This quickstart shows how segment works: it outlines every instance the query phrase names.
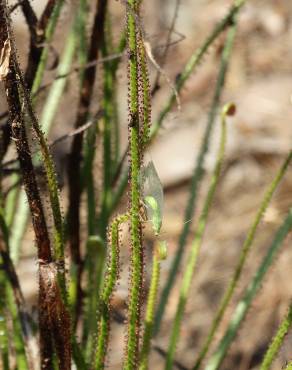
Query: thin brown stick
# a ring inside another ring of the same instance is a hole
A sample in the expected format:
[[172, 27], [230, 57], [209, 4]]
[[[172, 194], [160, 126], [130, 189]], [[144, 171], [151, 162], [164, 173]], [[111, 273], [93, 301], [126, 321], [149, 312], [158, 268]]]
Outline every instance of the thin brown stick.
[[[9, 69], [7, 74], [3, 79], [8, 103], [10, 124], [12, 135], [12, 139], [15, 143], [18, 155], [24, 183], [32, 215], [32, 220], [36, 235], [36, 241], [39, 248], [39, 258], [48, 262], [52, 262], [48, 232], [42, 205], [32, 163], [30, 150], [25, 130], [25, 124], [22, 112], [22, 107], [18, 89], [18, 78], [15, 67], [15, 54], [13, 57], [13, 49], [11, 45], [11, 53], [8, 55], [9, 59]], [[0, 5], [0, 51], [3, 47], [5, 40], [12, 44], [12, 39], [10, 35], [8, 19], [6, 15], [6, 8], [5, 1], [1, 0]]]
[[71, 338], [70, 319], [69, 314], [63, 302], [63, 299], [58, 278], [59, 272], [59, 268], [55, 262], [48, 263], [50, 264], [39, 261], [40, 277], [40, 286], [45, 289], [46, 294], [43, 296], [45, 307], [46, 305], [47, 324], [49, 324], [58, 359], [59, 369], [66, 370], [71, 370]]
[[[68, 230], [69, 246], [72, 258], [75, 264], [78, 268], [78, 278], [76, 313], [76, 318], [78, 318], [80, 312], [82, 296], [81, 281], [82, 267], [80, 249], [80, 202], [82, 189], [80, 180], [81, 176], [81, 154], [82, 150], [83, 132], [76, 136], [74, 136], [69, 157], [68, 166], [69, 199], [68, 220]], [[79, 128], [87, 121], [92, 97], [94, 84], [96, 73], [96, 64], [95, 64], [84, 70], [84, 77], [82, 83], [81, 91], [75, 124], [75, 128]], [[91, 37], [87, 60], [88, 63], [98, 60], [98, 55], [103, 39], [105, 15], [107, 4], [107, 0], [97, 0], [95, 17]]]
[[83, 65], [79, 65], [73, 66], [73, 68], [67, 73], [60, 75], [55, 76], [52, 80], [49, 81], [45, 84], [40, 87], [35, 94], [36, 95], [37, 95], [42, 91], [46, 89], [54, 83], [54, 81], [64, 78], [65, 78], [75, 73], [77, 73], [81, 70], [84, 70], [93, 66], [114, 60], [120, 59], [126, 53], [116, 53], [103, 58], [89, 62]]
[[94, 124], [96, 124], [99, 119], [104, 115], [104, 111], [102, 110], [98, 110], [98, 111], [94, 116], [94, 117], [84, 124], [75, 129], [68, 133], [59, 137], [49, 144], [50, 148], [63, 141], [68, 139], [69, 138], [82, 134], [87, 130]]
[[[72, 69], [67, 73], [61, 75], [57, 75], [45, 84], [41, 86], [35, 94], [36, 97], [41, 91], [42, 91], [46, 89], [51, 86], [54, 82], [56, 80], [68, 77], [69, 76], [82, 70], [107, 62], [112, 62], [110, 61], [121, 59], [125, 54], [126, 56], [126, 51], [122, 52], [109, 55], [105, 57], [100, 58], [100, 57], [96, 60], [91, 61], [82, 65], [79, 64], [73, 65]], [[164, 44], [155, 46], [153, 49], [154, 51], [161, 48], [165, 48], [167, 46], [169, 47], [178, 43], [182, 41], [185, 37], [177, 32], [176, 33], [181, 37], [177, 40], [171, 41], [168, 45]], [[5, 112], [0, 115], [0, 119], [5, 118], [5, 113], [7, 112]], [[159, 71], [159, 67], [156, 67], [157, 71]]]
[[[24, 187], [26, 192], [31, 213], [32, 221], [38, 250], [39, 272], [39, 319], [40, 341], [41, 368], [45, 370], [51, 370], [53, 367], [53, 337], [58, 357], [60, 369], [68, 370], [71, 368], [71, 354], [70, 323], [69, 316], [62, 300], [58, 283], [58, 271], [52, 258], [49, 235], [39, 191], [37, 183], [30, 150], [26, 134], [24, 113], [23, 108], [28, 109], [29, 113], [32, 114], [30, 103], [25, 95], [23, 101], [20, 91], [25, 94], [25, 88], [23, 85], [23, 81], [16, 57], [5, 0], [0, 0], [0, 51], [6, 50], [6, 54], [1, 53], [1, 64], [0, 76], [4, 83], [6, 93], [11, 125], [12, 139], [15, 143], [21, 169]], [[52, 309], [52, 295], [54, 298], [54, 304]]]
[[[32, 162], [31, 155], [25, 131], [25, 123], [21, 114], [21, 106], [17, 88], [16, 75], [13, 63], [11, 63], [9, 72], [4, 82], [10, 113], [12, 139], [15, 143], [18, 155], [24, 186], [27, 196], [31, 214], [38, 250], [38, 258], [49, 264], [52, 260], [50, 246], [50, 242], [45, 218]], [[46, 311], [47, 311], [43, 298], [46, 296], [46, 287], [40, 284], [39, 315], [40, 338], [41, 356], [41, 364], [43, 369], [52, 369], [52, 345], [51, 336], [49, 331]], [[0, 28], [2, 31], [2, 23], [0, 20]], [[39, 270], [41, 280], [41, 269], [40, 272]]]
[[[94, 117], [83, 125], [78, 128], [71, 131], [70, 132], [59, 137], [53, 141], [49, 142], [48, 146], [49, 146], [50, 149], [61, 142], [80, 134], [87, 130], [100, 119], [103, 115], [103, 110], [99, 110]], [[2, 163], [2, 171], [4, 171], [4, 176], [6, 170], [8, 175], [9, 174], [13, 172], [18, 171], [18, 168], [6, 168], [6, 167], [11, 165], [18, 161], [18, 158], [14, 158]], [[39, 153], [39, 149], [33, 152], [32, 151], [32, 155]]]
[[[47, 263], [40, 260], [40, 284], [44, 286], [46, 290], [45, 302], [46, 306], [46, 314], [48, 315], [50, 328], [58, 358], [59, 368], [63, 370], [71, 370], [71, 329], [70, 316], [66, 306], [64, 292], [61, 292], [61, 284], [65, 284], [64, 257], [56, 257], [54, 262]], [[21, 86], [23, 97], [23, 103], [29, 116], [32, 126], [32, 127], [41, 143], [42, 150], [46, 150], [49, 156], [49, 150], [45, 143], [42, 143], [43, 137], [36, 117], [33, 110], [29, 94], [27, 92], [24, 80], [21, 74], [17, 61], [15, 60], [14, 64], [19, 83]], [[59, 221], [54, 218], [55, 225]]]
[[38, 20], [36, 15], [29, 1], [30, 0], [22, 0], [19, 4], [21, 8], [28, 27], [30, 32], [31, 39], [32, 39], [35, 44], [37, 40], [37, 26]]
[[[47, 4], [39, 21], [37, 19], [33, 27], [35, 30], [35, 35], [31, 32], [29, 52], [26, 72], [25, 73], [25, 80], [28, 88], [31, 89], [36, 73], [41, 56], [45, 43], [44, 44], [45, 38], [45, 31], [51, 15], [53, 11], [55, 6], [56, 0], [49, 0]], [[23, 6], [21, 1], [22, 8]]]
[[10, 141], [10, 129], [8, 124], [4, 125], [1, 125], [0, 130], [1, 130], [0, 135], [0, 157], [3, 158], [8, 148]]
[[[120, 52], [122, 53], [117, 53], [109, 55], [105, 57], [100, 58], [97, 60], [89, 62], [83, 65], [76, 64], [75, 66], [73, 65], [72, 69], [67, 73], [61, 75], [57, 75], [39, 88], [33, 97], [37, 96], [41, 92], [51, 86], [56, 80], [60, 79], [65, 78], [75, 73], [78, 73], [81, 69], [83, 70], [102, 63], [109, 62], [122, 58], [127, 52]], [[179, 39], [172, 41], [168, 44], [163, 44], [153, 47], [154, 53], [157, 49], [164, 48], [167, 46], [169, 47], [181, 42], [185, 37], [185, 36], [176, 31], [172, 31], [179, 35]], [[5, 112], [0, 113], [0, 120], [8, 117], [8, 111], [3, 111]], [[8, 125], [6, 121], [0, 125], [1, 129]], [[158, 72], [160, 68], [156, 68]], [[46, 45], [43, 42], [42, 46]]]
[[38, 33], [44, 32], [55, 7], [57, 0], [48, 0], [48, 1], [46, 5], [38, 23]]
[[10, 16], [18, 7], [20, 7], [22, 3], [23, 2], [27, 0], [19, 0], [21, 1], [17, 1], [15, 4], [10, 6], [9, 8], [9, 12], [8, 12]]
[[169, 30], [167, 34], [167, 37], [164, 49], [162, 55], [160, 59], [160, 63], [159, 63], [161, 70], [160, 69], [158, 69], [155, 80], [154, 79], [153, 87], [151, 93], [152, 97], [153, 97], [160, 87], [160, 79], [161, 71], [162, 69], [163, 72], [163, 67], [165, 63], [169, 48], [171, 41], [171, 37], [173, 32], [174, 32], [176, 20], [177, 20], [178, 13], [178, 9], [180, 4], [180, 0], [176, 0], [174, 12]]
[[[150, 43], [148, 42], [144, 42], [145, 48], [145, 50], [149, 59], [159, 73], [159, 78], [161, 74], [162, 75], [163, 75], [171, 89], [172, 89], [175, 96], [179, 112], [181, 109], [181, 104], [178, 92], [175, 85], [172, 82], [166, 73], [159, 64], [158, 64], [153, 55]], [[153, 97], [153, 91], [152, 93], [152, 99]], [[155, 94], [155, 92], [153, 89], [152, 92], [153, 90]]]
[[[25, 79], [27, 87], [30, 90], [32, 86], [36, 73], [44, 45], [45, 31], [49, 20], [55, 5], [55, 0], [49, 0], [47, 5], [43, 13], [39, 22], [28, 0], [20, 0], [13, 8], [19, 5], [21, 7], [27, 22], [30, 32], [30, 43], [28, 59], [27, 66], [25, 74]], [[3, 147], [2, 145], [3, 154], [5, 154], [10, 144], [11, 132], [11, 126], [7, 124], [1, 127], [2, 133]], [[8, 114], [5, 112], [0, 115], [1, 119], [6, 117]], [[7, 15], [11, 13], [11, 9], [7, 11]]]

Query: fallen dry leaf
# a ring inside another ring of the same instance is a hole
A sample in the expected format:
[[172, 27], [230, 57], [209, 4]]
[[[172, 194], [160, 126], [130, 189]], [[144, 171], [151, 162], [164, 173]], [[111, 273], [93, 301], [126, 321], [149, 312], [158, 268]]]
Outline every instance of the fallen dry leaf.
[[1, 81], [6, 78], [7, 75], [9, 71], [9, 63], [11, 50], [10, 41], [9, 39], [6, 39], [0, 53], [0, 81]]

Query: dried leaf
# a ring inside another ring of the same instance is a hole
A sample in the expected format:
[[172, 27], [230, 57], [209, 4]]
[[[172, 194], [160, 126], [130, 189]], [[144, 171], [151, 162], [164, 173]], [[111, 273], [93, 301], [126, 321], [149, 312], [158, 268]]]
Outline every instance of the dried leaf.
[[9, 71], [9, 64], [11, 49], [10, 40], [8, 39], [6, 39], [0, 53], [0, 81], [4, 80], [6, 77]]

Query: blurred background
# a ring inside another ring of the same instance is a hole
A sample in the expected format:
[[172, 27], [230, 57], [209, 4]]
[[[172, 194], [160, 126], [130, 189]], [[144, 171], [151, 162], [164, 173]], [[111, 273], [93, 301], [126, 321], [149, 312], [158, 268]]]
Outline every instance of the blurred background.
[[[292, 2], [281, 0], [249, 0], [240, 13], [237, 34], [221, 104], [232, 100], [237, 106], [236, 115], [228, 120], [228, 142], [223, 171], [209, 219], [196, 272], [193, 280], [192, 293], [186, 309], [176, 359], [186, 368], [192, 366], [235, 264], [248, 229], [252, 222], [265, 190], [290, 149], [292, 140], [292, 73]], [[225, 33], [211, 48], [201, 64], [192, 75], [180, 93], [181, 109], [175, 106], [165, 119], [159, 134], [147, 152], [146, 161], [152, 160], [156, 168], [164, 188], [164, 214], [161, 234], [168, 243], [168, 259], [162, 263], [162, 286], [170, 266], [183, 225], [184, 211], [188, 201], [189, 187], [212, 99]], [[214, 26], [228, 11], [231, 1], [223, 0], [149, 0], [142, 5], [143, 26], [155, 60], [160, 64], [170, 25], [176, 12], [175, 25], [163, 70], [173, 83], [192, 53], [201, 45]], [[285, 242], [285, 247], [275, 262], [239, 333], [221, 369], [227, 370], [257, 369], [268, 344], [287, 308], [292, 295], [292, 252], [290, 235]], [[292, 173], [288, 170], [259, 228], [254, 246], [235, 297], [218, 334], [223, 333], [235, 303], [255, 271], [292, 202]], [[32, 245], [33, 231], [29, 226], [23, 244], [23, 254], [18, 269], [23, 290], [33, 310], [37, 298], [35, 250]], [[53, 140], [71, 130], [75, 119], [75, 107], [78, 96], [77, 76], [73, 73], [68, 82], [49, 140]], [[219, 127], [216, 123], [207, 157], [204, 166], [206, 174], [200, 188], [200, 194], [194, 218], [187, 221], [192, 223], [187, 250], [193, 238], [198, 215], [208, 187], [218, 145]], [[51, 55], [51, 69], [46, 71], [45, 81], [52, 81], [56, 72], [56, 57], [62, 52], [65, 33], [72, 21], [74, 6], [74, 1], [65, 4], [53, 44], [55, 52]], [[122, 142], [121, 155], [125, 149], [127, 136], [127, 96], [126, 65], [124, 57], [118, 72], [119, 89], [118, 96]], [[154, 340], [154, 344], [166, 349], [172, 320], [175, 312], [180, 283], [179, 278], [171, 295], [159, 336]], [[19, 9], [12, 13], [19, 58], [24, 70], [28, 48], [27, 30]], [[121, 323], [114, 323], [110, 369], [120, 369], [125, 329]], [[124, 242], [122, 279], [115, 297], [114, 309], [123, 314], [127, 297], [127, 277], [128, 249], [126, 238]], [[66, 194], [65, 162], [70, 146], [70, 139], [54, 147], [54, 157], [56, 161], [63, 193]], [[114, 42], [118, 42], [125, 20], [125, 3], [113, 0], [110, 5], [114, 30]], [[160, 88], [155, 95], [152, 114], [153, 121], [171, 93], [171, 86], [161, 74]], [[273, 369], [278, 370], [292, 356], [292, 334], [287, 338]], [[100, 106], [102, 70], [97, 74], [93, 112]], [[154, 237], [146, 226], [145, 231], [147, 254], [146, 265], [150, 263]], [[163, 369], [163, 363], [161, 356], [153, 350], [150, 369]], [[45, 2], [33, 0], [33, 7], [41, 12]], [[158, 71], [149, 60], [152, 83]], [[5, 110], [4, 93], [1, 89], [0, 109]], [[97, 188], [100, 184], [98, 160], [96, 166]], [[46, 90], [40, 94], [39, 107], [46, 96]], [[123, 210], [126, 206], [126, 197], [118, 209]]]

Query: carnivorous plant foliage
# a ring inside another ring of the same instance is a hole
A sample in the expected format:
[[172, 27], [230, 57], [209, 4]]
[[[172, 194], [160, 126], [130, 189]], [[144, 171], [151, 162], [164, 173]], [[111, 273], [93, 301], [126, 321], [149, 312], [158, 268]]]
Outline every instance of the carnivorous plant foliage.
[[[6, 107], [0, 117], [0, 368], [26, 370], [102, 370], [116, 361], [114, 342], [116, 334], [114, 320], [124, 325], [124, 336], [117, 341], [123, 350], [118, 366], [124, 370], [148, 370], [154, 366], [185, 369], [184, 359], [176, 359], [176, 349], [181, 337], [181, 328], [187, 302], [196, 297], [193, 281], [203, 245], [212, 231], [207, 229], [215, 193], [220, 190], [220, 179], [224, 174], [224, 159], [227, 117], [235, 113], [235, 104], [223, 104], [222, 95], [234, 46], [240, 12], [247, 0], [234, 0], [226, 14], [189, 58], [176, 79], [169, 77], [164, 67], [171, 50], [172, 38], [179, 13], [180, 0], [176, 0], [174, 17], [164, 45], [161, 62], [151, 35], [151, 22], [145, 22], [149, 4], [140, 0], [123, 0], [116, 2], [105, 0], [76, 0], [73, 5], [60, 0], [48, 0], [41, 14], [37, 15], [29, 0], [16, 1], [12, 6], [7, 0], [0, 0], [0, 83], [5, 93]], [[177, 247], [164, 231], [164, 188], [152, 160], [146, 161], [143, 156], [157, 136], [170, 111], [177, 104], [182, 111], [184, 107], [180, 94], [186, 82], [219, 37], [223, 46], [218, 51], [218, 72], [211, 105], [189, 188], [189, 195]], [[194, 370], [217, 370], [228, 356], [228, 351], [278, 252], [285, 247], [285, 240], [292, 227], [292, 209], [278, 227], [262, 260], [228, 318], [227, 311], [248, 260], [261, 221], [292, 160], [292, 152], [289, 151], [265, 194], [244, 241], [239, 257], [201, 348], [196, 346], [191, 365]], [[37, 267], [38, 290], [37, 314], [31, 309], [22, 290], [22, 276], [19, 267], [25, 244], [25, 253], [32, 253]], [[291, 303], [261, 361], [260, 370], [270, 369], [292, 325]], [[21, 46], [19, 59], [12, 14], [19, 9], [23, 13], [28, 33], [28, 54]], [[220, 143], [212, 176], [208, 176], [204, 166], [214, 128], [221, 119]], [[123, 74], [127, 74], [127, 142], [125, 146], [121, 111], [126, 107], [120, 95]], [[200, 186], [206, 173], [207, 191], [194, 233], [191, 226], [197, 202], [201, 196]], [[64, 143], [66, 174], [58, 173], [54, 150], [58, 151], [60, 143]], [[164, 77], [171, 95], [158, 108], [155, 99]], [[165, 314], [168, 302], [172, 302], [172, 324], [165, 328], [161, 324], [169, 318]], [[118, 24], [113, 6], [120, 6], [126, 17], [123, 25]], [[68, 132], [53, 141], [49, 140], [53, 128], [58, 132], [67, 128]], [[153, 350], [161, 356], [159, 365], [152, 365]], [[120, 296], [119, 283], [129, 291], [125, 300]], [[225, 331], [220, 338], [219, 326], [226, 316]], [[162, 328], [167, 341], [157, 345]], [[175, 282], [179, 295], [170, 299]], [[155, 103], [158, 113], [152, 118], [152, 107]], [[283, 365], [292, 370], [290, 358]], [[214, 336], [218, 336], [217, 346], [213, 346]], [[189, 251], [186, 244], [189, 238], [192, 242]], [[121, 280], [126, 275], [128, 284]]]

